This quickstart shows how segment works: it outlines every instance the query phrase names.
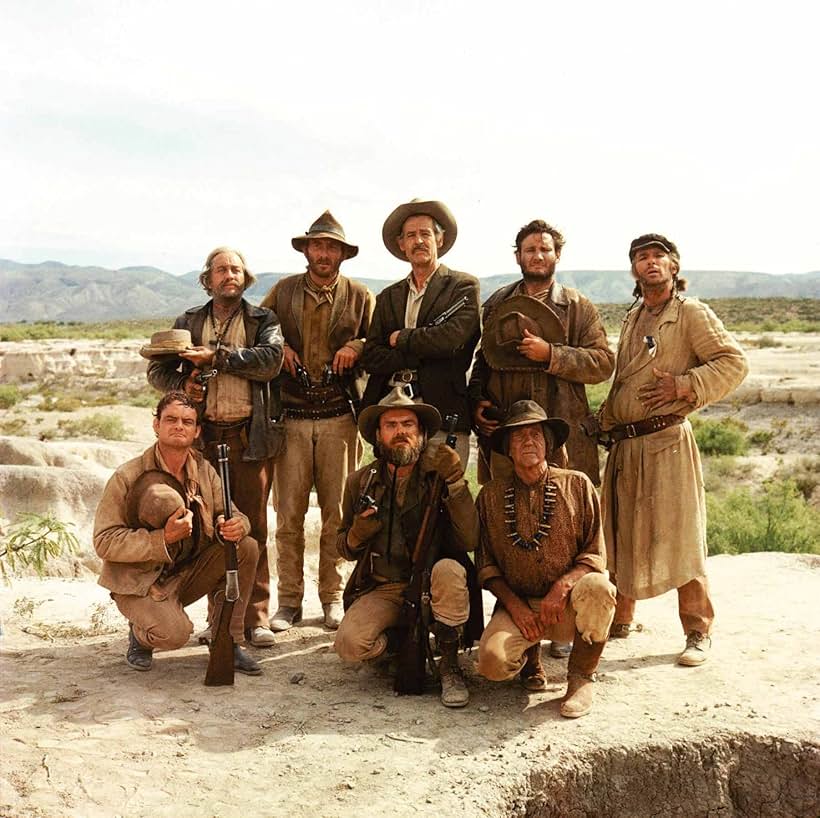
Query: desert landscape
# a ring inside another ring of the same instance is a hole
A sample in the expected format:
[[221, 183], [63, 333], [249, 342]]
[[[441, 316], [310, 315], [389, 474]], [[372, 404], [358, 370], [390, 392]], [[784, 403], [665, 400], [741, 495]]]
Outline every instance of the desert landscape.
[[[89, 538], [96, 500], [112, 469], [151, 443], [150, 415], [156, 396], [145, 383], [138, 341], [69, 340], [0, 342], [0, 508], [7, 537], [18, 513], [52, 514], [77, 535], [80, 550], [51, 561], [45, 579], [23, 570], [1, 586], [0, 704], [0, 816], [240, 816], [402, 816], [427, 813], [442, 816], [808, 816], [820, 815], [820, 558], [816, 542], [808, 553], [720, 553], [708, 559], [718, 615], [712, 658], [701, 669], [674, 665], [683, 643], [672, 594], [638, 606], [639, 632], [605, 649], [593, 714], [574, 723], [560, 718], [557, 707], [565, 686], [565, 662], [544, 657], [550, 685], [543, 694], [527, 694], [515, 683], [493, 685], [476, 676], [471, 655], [464, 657], [472, 698], [464, 712], [446, 711], [434, 692], [421, 697], [394, 697], [390, 667], [344, 667], [333, 652], [332, 633], [322, 627], [315, 587], [315, 544], [304, 624], [279, 637], [274, 649], [253, 651], [265, 669], [262, 678], [237, 677], [233, 688], [204, 688], [206, 650], [193, 641], [183, 650], [158, 656], [151, 673], [137, 674], [125, 665], [126, 624], [96, 579], [97, 561]], [[752, 375], [729, 399], [700, 413], [699, 421], [743, 436], [735, 455], [705, 458], [709, 494], [746, 491], [753, 499], [764, 481], [791, 478], [802, 488], [801, 513], [820, 507], [817, 482], [820, 442], [820, 333], [757, 333], [739, 335], [749, 354]], [[307, 523], [312, 539], [319, 528], [314, 508]], [[191, 610], [195, 623], [205, 622], [201, 602]]]

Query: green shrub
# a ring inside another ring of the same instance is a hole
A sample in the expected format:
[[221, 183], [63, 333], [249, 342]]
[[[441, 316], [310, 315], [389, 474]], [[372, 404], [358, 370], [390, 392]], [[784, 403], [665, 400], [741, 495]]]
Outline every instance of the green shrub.
[[126, 440], [127, 432], [122, 421], [118, 416], [95, 413], [84, 418], [73, 420], [62, 420], [57, 424], [62, 437], [96, 437], [111, 440]]
[[734, 484], [751, 478], [755, 470], [754, 464], [750, 462], [738, 462], [734, 456], [728, 455], [720, 455], [712, 457], [705, 458], [703, 463], [704, 485], [707, 493], [725, 491], [727, 485]]
[[45, 411], [72, 412], [81, 408], [83, 404], [79, 397], [68, 395], [53, 395], [44, 397], [39, 407], [40, 410]]
[[702, 454], [707, 455], [744, 455], [748, 450], [748, 443], [745, 432], [747, 427], [743, 424], [731, 418], [720, 420], [706, 420], [696, 417], [691, 419], [697, 444]]
[[804, 456], [788, 466], [782, 466], [775, 476], [781, 479], [789, 479], [793, 481], [801, 494], [807, 501], [811, 499], [815, 490], [820, 483], [820, 456]]
[[14, 406], [21, 400], [23, 396], [19, 388], [15, 385], [0, 385], [0, 409], [8, 409]]
[[0, 434], [11, 436], [19, 435], [23, 432], [26, 422], [24, 418], [20, 417], [15, 417], [1, 422], [0, 423]]
[[747, 489], [738, 489], [723, 495], [707, 494], [707, 539], [710, 554], [735, 554], [768, 551], [795, 553], [820, 553], [820, 512], [808, 504], [793, 480], [773, 480], [765, 481], [761, 492], [754, 493]]
[[759, 447], [764, 454], [768, 453], [772, 441], [775, 436], [775, 432], [768, 430], [758, 430], [748, 435], [748, 443], [753, 446]]

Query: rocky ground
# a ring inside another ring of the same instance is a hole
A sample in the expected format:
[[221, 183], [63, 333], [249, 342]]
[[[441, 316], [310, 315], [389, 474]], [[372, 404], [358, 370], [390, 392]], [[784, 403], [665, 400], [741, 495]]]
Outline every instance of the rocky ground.
[[[62, 563], [63, 578], [18, 578], [0, 590], [3, 633], [0, 649], [0, 816], [242, 816], [401, 816], [422, 813], [444, 816], [820, 816], [820, 608], [820, 557], [773, 554], [709, 559], [718, 617], [713, 656], [702, 668], [680, 668], [674, 661], [683, 644], [673, 594], [639, 604], [640, 632], [605, 649], [593, 713], [575, 722], [560, 718], [557, 707], [564, 690], [566, 663], [546, 658], [549, 690], [527, 695], [515, 682], [493, 685], [476, 677], [472, 656], [463, 657], [473, 697], [464, 711], [445, 711], [434, 692], [421, 697], [395, 697], [390, 667], [344, 667], [332, 650], [332, 633], [321, 627], [315, 589], [315, 553], [311, 557], [306, 620], [267, 651], [254, 651], [266, 671], [261, 679], [238, 676], [232, 688], [204, 688], [205, 649], [195, 644], [157, 657], [151, 673], [135, 673], [125, 663], [126, 627], [104, 591], [95, 584], [89, 534], [95, 499], [112, 468], [151, 441], [149, 409], [115, 406], [62, 414], [37, 412], [34, 398], [0, 414], [0, 420], [23, 418], [23, 433], [0, 437], [0, 503], [4, 510], [51, 510], [76, 523], [85, 550], [79, 559]], [[820, 337], [781, 336], [777, 347], [749, 348], [753, 373], [738, 393], [708, 413], [740, 417], [753, 429], [779, 429], [772, 451], [753, 457], [761, 472], [808, 453], [819, 453]], [[55, 345], [24, 352], [23, 345], [0, 345], [0, 382], [129, 386], [144, 370], [133, 345]], [[44, 430], [93, 410], [122, 416], [129, 430], [127, 441], [51, 440]], [[198, 626], [205, 619], [201, 603], [190, 609]], [[307, 530], [317, 527], [312, 510]]]

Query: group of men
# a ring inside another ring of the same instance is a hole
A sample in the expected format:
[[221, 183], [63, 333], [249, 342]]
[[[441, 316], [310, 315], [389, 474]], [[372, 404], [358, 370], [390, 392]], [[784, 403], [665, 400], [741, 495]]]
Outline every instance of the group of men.
[[[256, 308], [242, 297], [254, 280], [240, 252], [220, 246], [208, 256], [200, 280], [212, 300], [179, 316], [172, 331], [155, 335], [141, 353], [150, 360], [147, 379], [162, 393], [154, 422], [157, 444], [116, 471], [104, 492], [95, 523], [95, 546], [104, 563], [101, 580], [130, 624], [127, 662], [138, 671], [150, 669], [153, 650], [184, 645], [194, 629], [183, 608], [207, 593], [211, 626], [220, 615], [219, 539], [237, 542], [240, 595], [231, 620], [236, 670], [255, 676], [263, 669], [242, 643], [265, 648], [301, 620], [304, 594], [305, 517], [314, 487], [321, 513], [318, 588], [325, 627], [336, 630], [335, 651], [345, 661], [382, 661], [396, 651], [419, 532], [433, 526], [426, 623], [437, 644], [442, 704], [461, 708], [470, 699], [458, 653], [479, 641], [477, 671], [491, 681], [518, 677], [528, 691], [547, 687], [540, 642], [550, 639], [552, 656], [568, 658], [568, 686], [560, 712], [571, 719], [590, 712], [595, 671], [607, 639], [629, 636], [636, 602], [677, 588], [686, 646], [678, 662], [696, 666], [707, 658], [714, 615], [706, 577], [705, 506], [699, 455], [687, 415], [734, 390], [748, 371], [744, 353], [706, 304], [684, 297], [678, 249], [664, 236], [648, 233], [632, 242], [629, 253], [636, 291], [614, 356], [596, 308], [581, 293], [554, 280], [565, 238], [541, 219], [523, 226], [515, 238], [515, 257], [523, 277], [493, 293], [480, 310], [478, 279], [440, 263], [457, 239], [457, 221], [443, 202], [415, 200], [399, 205], [384, 222], [382, 237], [389, 252], [411, 264], [410, 273], [374, 298], [366, 287], [340, 274], [341, 263], [359, 252], [327, 210], [291, 245], [306, 257], [307, 272], [280, 279]], [[272, 491], [276, 517], [277, 610], [270, 616], [266, 505]], [[229, 443], [234, 514], [225, 514], [214, 469], [217, 444]], [[465, 478], [471, 429], [478, 435], [480, 493], [474, 500]], [[607, 381], [615, 370], [609, 397], [595, 417], [590, 411], [584, 385]], [[481, 600], [482, 587], [498, 600], [485, 628]], [[599, 505], [599, 442], [609, 450]], [[363, 439], [373, 446], [374, 461], [359, 469]], [[343, 588], [342, 560], [356, 561], [347, 586]], [[445, 442], [444, 418], [456, 432]]]

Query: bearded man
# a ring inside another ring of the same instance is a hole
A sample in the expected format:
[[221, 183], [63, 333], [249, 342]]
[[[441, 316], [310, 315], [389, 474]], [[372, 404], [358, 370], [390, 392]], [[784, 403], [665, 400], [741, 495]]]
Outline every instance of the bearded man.
[[[431, 405], [413, 401], [398, 387], [376, 405], [363, 410], [358, 425], [364, 439], [373, 444], [378, 460], [351, 474], [345, 486], [342, 524], [337, 542], [340, 555], [357, 563], [345, 590], [345, 616], [336, 634], [335, 649], [341, 659], [351, 662], [371, 661], [385, 654], [390, 643], [389, 630], [399, 624], [404, 598], [413, 567], [411, 558], [437, 473], [444, 480], [445, 490], [441, 509], [433, 509], [434, 529], [433, 549], [438, 558], [432, 569], [430, 590], [434, 632], [440, 652], [441, 702], [448, 707], [464, 707], [470, 698], [458, 660], [459, 641], [468, 647], [480, 636], [483, 622], [480, 591], [468, 552], [474, 549], [478, 534], [478, 519], [458, 452], [443, 443], [427, 452], [428, 441], [440, 428], [441, 416]], [[372, 504], [357, 512], [357, 502], [365, 490]]]
[[493, 450], [512, 459], [512, 475], [494, 478], [482, 488], [477, 501], [480, 521], [480, 541], [477, 559], [480, 583], [499, 600], [479, 644], [478, 672], [492, 681], [504, 681], [520, 674], [521, 683], [528, 691], [540, 691], [546, 688], [546, 675], [540, 661], [540, 640], [573, 641], [568, 663], [568, 687], [559, 712], [567, 718], [576, 718], [591, 712], [595, 674], [607, 638], [615, 605], [615, 589], [607, 579], [605, 554], [598, 499], [591, 481], [583, 473], [550, 466], [550, 455], [568, 439], [569, 427], [562, 419], [549, 418], [536, 401], [522, 400], [511, 405], [506, 422], [492, 434]]
[[270, 623], [273, 631], [284, 631], [301, 620], [304, 589], [305, 521], [311, 490], [315, 485], [322, 523], [319, 547], [318, 591], [326, 628], [337, 629], [343, 615], [341, 559], [335, 545], [341, 520], [343, 487], [348, 474], [357, 469], [362, 450], [355, 417], [361, 397], [364, 374], [359, 364], [373, 309], [374, 296], [366, 287], [339, 274], [342, 262], [357, 255], [359, 247], [347, 242], [343, 228], [328, 210], [323, 213], [305, 233], [290, 240], [294, 249], [305, 254], [307, 272], [281, 279], [261, 302], [280, 318], [285, 343], [283, 369], [279, 379], [288, 441], [273, 470], [277, 504], [277, 545], [278, 608]]
[[633, 239], [629, 251], [636, 298], [624, 321], [618, 345], [616, 372], [610, 392], [600, 412], [603, 442], [609, 449], [602, 491], [603, 514], [609, 566], [619, 592], [611, 638], [628, 637], [634, 616], [635, 602], [677, 589], [679, 615], [687, 643], [677, 662], [686, 666], [700, 665], [708, 658], [714, 615], [706, 574], [706, 508], [700, 457], [688, 414], [726, 396], [742, 382], [749, 369], [742, 349], [707, 305], [681, 295], [687, 284], [680, 276], [680, 255], [674, 242], [654, 232]]
[[[147, 373], [148, 381], [159, 391], [182, 390], [200, 406], [205, 458], [216, 468], [218, 444], [225, 443], [230, 447], [229, 472], [236, 505], [250, 520], [252, 537], [257, 541], [259, 550], [253, 590], [246, 612], [245, 627], [250, 643], [258, 647], [269, 647], [276, 641], [269, 627], [270, 577], [267, 552], [267, 504], [273, 477], [273, 459], [281, 448], [284, 433], [279, 422], [281, 410], [270, 382], [278, 375], [282, 364], [283, 340], [278, 318], [271, 310], [252, 306], [242, 295], [255, 281], [240, 251], [227, 247], [219, 247], [210, 252], [198, 280], [211, 298], [205, 305], [190, 309], [176, 319], [173, 329], [191, 331], [192, 347], [173, 356], [161, 356], [150, 362]], [[208, 375], [207, 388], [203, 385], [202, 375]]]
[[585, 472], [596, 486], [600, 483], [596, 440], [586, 431], [590, 414], [585, 385], [606, 381], [613, 372], [614, 356], [608, 345], [605, 330], [596, 308], [582, 293], [555, 281], [555, 272], [565, 241], [560, 231], [542, 220], [533, 220], [520, 229], [515, 240], [515, 257], [522, 274], [521, 280], [500, 288], [484, 302], [482, 318], [483, 334], [470, 379], [470, 395], [473, 407], [473, 419], [480, 445], [479, 482], [484, 483], [499, 470], [509, 469], [509, 461], [491, 452], [490, 437], [500, 426], [500, 419], [517, 400], [534, 399], [548, 415], [563, 418], [570, 426], [565, 452], [552, 452], [559, 464]]

